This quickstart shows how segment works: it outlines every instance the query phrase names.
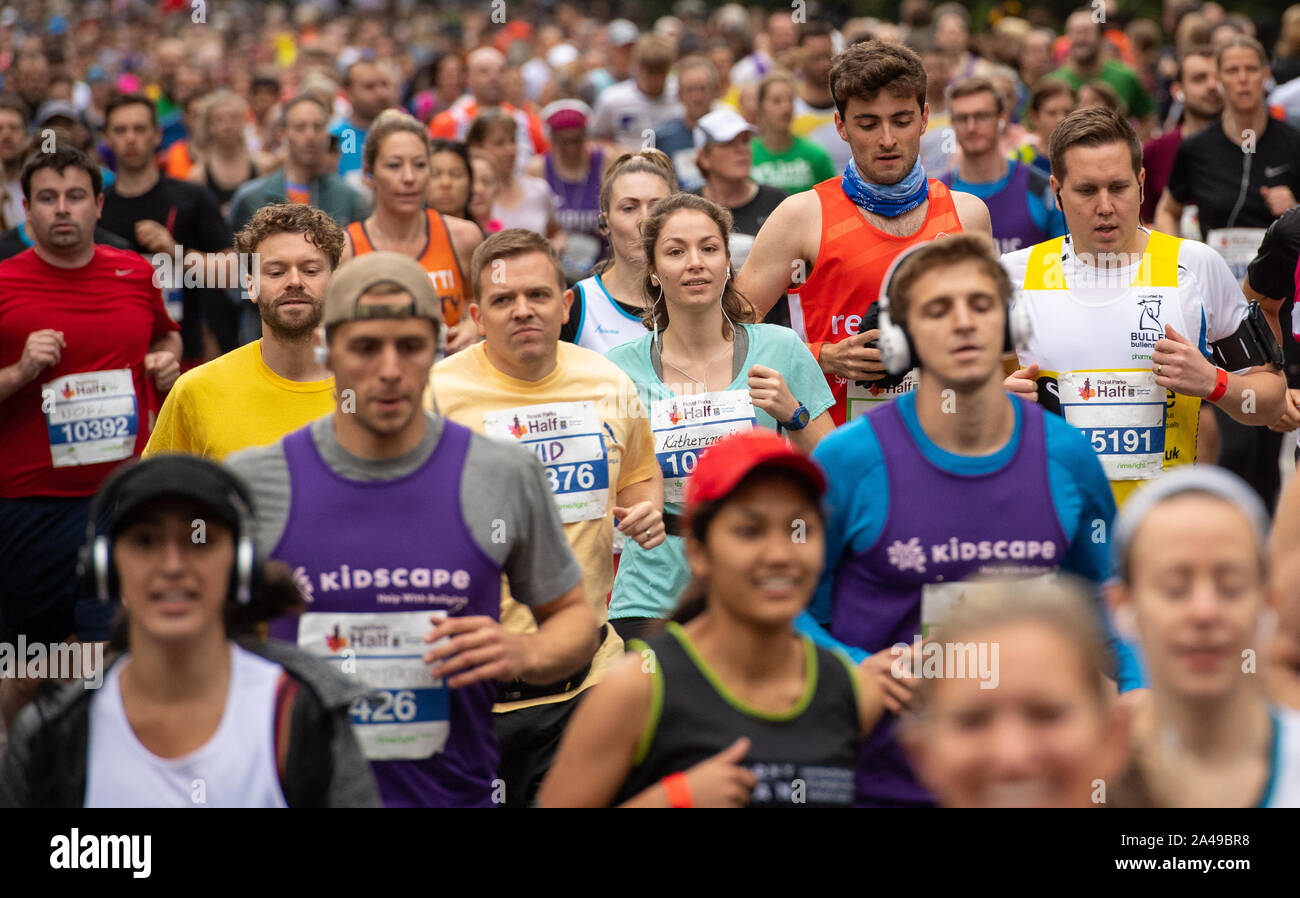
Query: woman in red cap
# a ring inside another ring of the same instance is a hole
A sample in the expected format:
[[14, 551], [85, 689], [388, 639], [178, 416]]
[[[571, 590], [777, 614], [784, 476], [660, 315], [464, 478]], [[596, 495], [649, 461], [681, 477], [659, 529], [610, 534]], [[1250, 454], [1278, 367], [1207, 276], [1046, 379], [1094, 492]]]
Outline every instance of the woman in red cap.
[[851, 804], [858, 744], [882, 712], [880, 689], [840, 655], [822, 649], [794, 631], [791, 623], [810, 600], [823, 566], [824, 539], [820, 498], [826, 486], [820, 468], [775, 433], [759, 429], [720, 440], [704, 454], [687, 485], [687, 556], [694, 579], [666, 632], [629, 643], [629, 654], [588, 696], [569, 727], [538, 800], [545, 806], [831, 806]]

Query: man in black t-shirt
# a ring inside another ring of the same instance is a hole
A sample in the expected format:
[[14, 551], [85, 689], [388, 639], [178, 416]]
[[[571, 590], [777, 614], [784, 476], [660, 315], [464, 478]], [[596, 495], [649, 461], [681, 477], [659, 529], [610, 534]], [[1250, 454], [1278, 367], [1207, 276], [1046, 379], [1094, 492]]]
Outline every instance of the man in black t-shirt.
[[1232, 228], [1260, 230], [1259, 235], [1300, 196], [1300, 131], [1269, 116], [1263, 89], [1269, 72], [1264, 49], [1250, 38], [1238, 37], [1227, 42], [1216, 54], [1217, 77], [1225, 96], [1225, 110], [1204, 129], [1184, 139], [1176, 153], [1170, 175], [1156, 211], [1156, 228], [1177, 236], [1184, 205], [1197, 204], [1202, 238], [1222, 251], [1235, 272], [1242, 276], [1254, 250], [1241, 252], [1242, 243], [1234, 238], [1227, 247], [1216, 245], [1214, 231]]
[[1287, 211], [1268, 228], [1255, 258], [1250, 262], [1243, 289], [1248, 299], [1258, 300], [1270, 318], [1278, 322], [1276, 332], [1286, 352], [1286, 371], [1288, 382], [1287, 413], [1269, 429], [1285, 433], [1300, 428], [1300, 390], [1292, 386], [1300, 383], [1300, 346], [1294, 338], [1294, 302], [1300, 263], [1300, 205]]
[[[215, 202], [204, 186], [163, 177], [153, 159], [161, 137], [153, 104], [141, 95], [127, 95], [110, 102], [106, 111], [105, 137], [118, 163], [116, 183], [105, 191], [101, 226], [127, 240], [130, 248], [150, 259], [158, 252], [173, 258], [177, 245], [183, 250], [187, 266], [202, 264], [208, 270], [205, 260], [193, 256], [230, 252], [233, 237]], [[228, 290], [205, 286], [181, 288], [183, 358], [197, 361], [237, 347], [240, 304]], [[204, 324], [217, 345], [205, 345]], [[238, 287], [232, 278], [228, 285]]]
[[[1203, 239], [1224, 257], [1236, 276], [1243, 279], [1268, 227], [1300, 196], [1300, 131], [1269, 116], [1263, 88], [1269, 76], [1268, 58], [1261, 44], [1244, 36], [1235, 36], [1216, 51], [1216, 73], [1225, 99], [1224, 112], [1204, 129], [1182, 141], [1156, 211], [1156, 229], [1178, 235], [1184, 205], [1197, 204]], [[1219, 464], [1248, 480], [1271, 510], [1275, 505], [1280, 482], [1278, 462], [1281, 434], [1239, 424], [1216, 407], [1214, 411], [1220, 434]], [[1300, 348], [1287, 328], [1280, 336], [1286, 357], [1300, 359]], [[1300, 387], [1300, 367], [1288, 365], [1288, 387]]]

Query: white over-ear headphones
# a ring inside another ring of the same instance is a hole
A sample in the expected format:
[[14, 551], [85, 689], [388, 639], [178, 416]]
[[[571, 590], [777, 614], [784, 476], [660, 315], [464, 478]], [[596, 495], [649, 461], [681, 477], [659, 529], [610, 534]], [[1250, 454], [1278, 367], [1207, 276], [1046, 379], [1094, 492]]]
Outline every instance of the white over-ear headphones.
[[[888, 373], [895, 376], [902, 375], [914, 366], [916, 353], [910, 337], [902, 326], [892, 321], [890, 314], [889, 296], [895, 274], [905, 258], [931, 241], [925, 241], [906, 248], [891, 263], [882, 281], [878, 302], [880, 306], [879, 327], [881, 334], [877, 344], [881, 354], [881, 359]], [[1019, 301], [1019, 291], [1014, 284], [1007, 313], [1004, 343], [1004, 352], [1016, 352], [1026, 346], [1032, 334], [1032, 323], [1025, 303]]]

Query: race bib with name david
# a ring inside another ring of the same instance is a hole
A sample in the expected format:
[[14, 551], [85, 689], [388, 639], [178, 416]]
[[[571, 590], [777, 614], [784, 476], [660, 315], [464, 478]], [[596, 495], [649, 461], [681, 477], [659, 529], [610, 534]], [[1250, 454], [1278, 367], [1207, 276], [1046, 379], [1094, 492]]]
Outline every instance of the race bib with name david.
[[517, 442], [534, 452], [544, 466], [553, 496], [563, 524], [603, 518], [608, 512], [609, 470], [603, 428], [593, 401], [542, 404], [484, 413], [485, 434], [492, 438]]
[[325, 658], [373, 690], [371, 697], [356, 700], [349, 711], [356, 738], [368, 760], [424, 760], [443, 750], [449, 735], [449, 694], [443, 680], [432, 678], [421, 656], [439, 643], [427, 644], [422, 639], [434, 625], [430, 618], [444, 618], [446, 611], [423, 611], [414, 612], [366, 613], [304, 613], [298, 623], [298, 644], [305, 652]]
[[665, 502], [683, 502], [686, 480], [694, 469], [702, 452], [715, 442], [727, 436], [752, 429], [757, 424], [750, 394], [747, 390], [727, 390], [653, 400], [651, 404], [651, 424], [654, 436], [656, 457], [663, 473]]
[[919, 378], [917, 369], [913, 369], [907, 373], [902, 381], [895, 386], [882, 389], [876, 388], [871, 384], [861, 385], [855, 380], [848, 380], [847, 385], [847, 420], [851, 421], [865, 414], [877, 406], [897, 398], [916, 389]]
[[1057, 378], [1061, 411], [1067, 422], [1081, 430], [1096, 452], [1108, 479], [1112, 481], [1154, 479], [1162, 473], [1164, 459], [1166, 390], [1156, 384], [1154, 374], [1151, 370], [1084, 371], [1062, 372]]
[[55, 468], [85, 465], [122, 460], [132, 456], [138, 433], [138, 407], [130, 368], [68, 375], [42, 385], [42, 407], [46, 414], [52, 464]]

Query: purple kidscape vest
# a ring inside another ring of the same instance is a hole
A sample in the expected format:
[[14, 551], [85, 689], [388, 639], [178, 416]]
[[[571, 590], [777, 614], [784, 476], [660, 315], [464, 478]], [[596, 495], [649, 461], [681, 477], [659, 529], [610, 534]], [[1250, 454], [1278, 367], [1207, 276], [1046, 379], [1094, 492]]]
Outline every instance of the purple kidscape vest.
[[[291, 486], [291, 506], [283, 536], [270, 556], [292, 567], [300, 583], [310, 586], [310, 600], [303, 618], [285, 617], [271, 623], [270, 635], [298, 644], [300, 629], [311, 634], [306, 615], [342, 616], [444, 611], [450, 616], [484, 615], [499, 619], [501, 569], [473, 539], [460, 506], [460, 485], [470, 439], [470, 430], [443, 418], [443, 431], [430, 457], [416, 471], [395, 480], [359, 482], [347, 479], [328, 467], [313, 442], [309, 425], [283, 439]], [[404, 720], [446, 727], [442, 750], [424, 759], [370, 761], [385, 806], [451, 807], [489, 806], [500, 753], [491, 710], [497, 694], [496, 683], [486, 682], [458, 689], [392, 692], [374, 709], [353, 707], [352, 721], [364, 748], [367, 726], [395, 726]], [[387, 627], [371, 623], [335, 627], [320, 639], [336, 657], [342, 646], [351, 649], [358, 668], [391, 644]], [[398, 650], [408, 659], [429, 647], [412, 645], [408, 638]], [[325, 652], [323, 646], [303, 645], [309, 651]]]
[[[1012, 161], [1009, 181], [1003, 189], [983, 199], [989, 211], [992, 224], [992, 231], [1000, 253], [1012, 252], [1047, 240], [1049, 235], [1037, 226], [1031, 214], [1028, 203], [1028, 187], [1031, 171], [1030, 167], [1018, 161]], [[955, 171], [950, 171], [940, 179], [952, 189]]]
[[[1013, 568], [1016, 576], [1046, 573], [1057, 567], [1069, 547], [1050, 490], [1042, 408], [1035, 404], [1016, 400], [1018, 444], [1003, 467], [988, 473], [967, 476], [942, 469], [925, 456], [909, 431], [897, 403], [887, 403], [869, 413], [868, 419], [878, 440], [891, 489], [886, 520], [877, 541], [865, 552], [847, 555], [835, 574], [831, 632], [839, 641], [875, 653], [899, 643], [910, 645], [921, 630], [923, 586], [957, 582], [992, 570]], [[932, 803], [931, 797], [918, 783], [895, 737], [897, 718], [888, 712], [864, 742], [856, 780], [857, 804], [871, 806], [894, 806]]]
[[544, 169], [545, 177], [556, 199], [556, 214], [558, 222], [566, 232], [588, 234], [603, 240], [598, 228], [597, 219], [600, 211], [599, 196], [604, 157], [603, 149], [597, 148], [591, 152], [589, 175], [583, 183], [570, 183], [561, 178], [549, 153], [544, 158]]

